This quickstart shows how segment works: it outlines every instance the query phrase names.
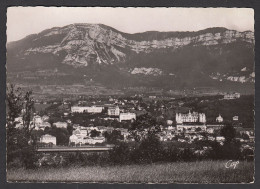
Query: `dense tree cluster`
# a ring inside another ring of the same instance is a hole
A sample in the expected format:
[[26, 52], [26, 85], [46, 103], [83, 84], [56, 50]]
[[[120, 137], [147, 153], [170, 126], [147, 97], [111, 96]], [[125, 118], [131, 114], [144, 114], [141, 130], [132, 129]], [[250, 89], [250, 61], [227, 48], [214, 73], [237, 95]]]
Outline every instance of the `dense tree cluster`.
[[[71, 157], [75, 157], [70, 159], [68, 163], [72, 164], [76, 163], [82, 165], [112, 165], [135, 164], [147, 164], [159, 162], [172, 162], [187, 161], [210, 160], [241, 160], [245, 159], [250, 160], [249, 156], [253, 156], [254, 152], [248, 149], [241, 151], [240, 148], [240, 142], [235, 140], [234, 129], [232, 125], [227, 125], [221, 130], [221, 134], [225, 137], [225, 141], [223, 145], [215, 141], [201, 140], [203, 141], [197, 141], [192, 144], [184, 143], [172, 143], [174, 142], [167, 143], [159, 141], [159, 139], [156, 134], [156, 132], [149, 131], [146, 137], [138, 142], [128, 143], [117, 141], [115, 147], [109, 153], [97, 154], [71, 154]], [[203, 146], [208, 148], [207, 150], [203, 150]], [[112, 135], [116, 135], [115, 133]]]
[[106, 132], [105, 131], [104, 136], [107, 140], [107, 143], [112, 144], [116, 144], [123, 140], [124, 138], [124, 137], [121, 133], [121, 132], [117, 130], [114, 130], [110, 133]]
[[[31, 168], [34, 167], [34, 163], [37, 159], [37, 156], [35, 152], [36, 145], [36, 141], [32, 134], [33, 128], [34, 130], [34, 125], [31, 125], [31, 122], [33, 114], [34, 101], [31, 96], [33, 92], [29, 91], [24, 94], [23, 93], [20, 88], [17, 88], [13, 85], [7, 85], [7, 95], [6, 99], [7, 103], [7, 116], [6, 121], [7, 143], [7, 166], [23, 166], [27, 168]], [[16, 118], [20, 116], [22, 116], [23, 120], [23, 127], [18, 129], [16, 127], [15, 117]]]

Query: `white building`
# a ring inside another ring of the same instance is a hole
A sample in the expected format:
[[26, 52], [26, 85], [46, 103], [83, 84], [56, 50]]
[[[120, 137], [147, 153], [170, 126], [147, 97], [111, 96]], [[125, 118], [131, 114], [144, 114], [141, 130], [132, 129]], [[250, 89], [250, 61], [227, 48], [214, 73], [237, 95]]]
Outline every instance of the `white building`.
[[176, 113], [176, 124], [177, 122], [176, 128], [177, 132], [193, 133], [198, 132], [206, 131], [207, 128], [205, 122], [206, 124], [206, 117], [204, 113], [193, 112], [192, 114], [189, 110], [189, 113], [186, 114]]
[[188, 133], [203, 132], [207, 130], [207, 129], [206, 125], [192, 124], [193, 125], [187, 124], [179, 124], [181, 125], [177, 125], [176, 128], [178, 132], [184, 132]]
[[216, 122], [220, 123], [223, 122], [223, 118], [220, 114], [216, 119]]
[[33, 123], [36, 125], [41, 125], [43, 122], [42, 118], [39, 116], [37, 115], [33, 117]]
[[206, 123], [206, 118], [205, 113], [201, 113], [195, 112], [191, 113], [189, 110], [189, 113], [185, 114], [180, 113], [176, 113], [176, 123], [179, 124], [183, 124], [185, 122], [192, 123], [197, 122], [202, 123]]
[[119, 118], [119, 120], [120, 122], [126, 120], [133, 120], [134, 119], [135, 120], [136, 118], [136, 114], [134, 113], [120, 113]]
[[102, 133], [106, 132], [107, 130], [108, 129], [104, 126], [99, 126], [95, 127], [98, 128], [96, 130]]
[[49, 116], [45, 115], [43, 117], [42, 115], [42, 120], [45, 122], [49, 120]]
[[55, 145], [56, 145], [56, 137], [53, 136], [48, 134], [44, 134], [46, 135], [41, 136], [40, 141], [42, 143], [48, 143], [46, 144], [51, 143]]
[[16, 129], [22, 129], [24, 127], [22, 122], [17, 122], [15, 126]]
[[58, 128], [67, 128], [67, 124], [68, 126], [67, 122], [56, 122], [52, 124]]
[[103, 111], [104, 107], [102, 106], [84, 106], [86, 107], [80, 106], [72, 106], [71, 108], [71, 112], [73, 113], [77, 112], [78, 113], [88, 112], [86, 113], [101, 113]]
[[94, 138], [90, 137], [87, 136], [83, 138], [83, 144], [95, 144], [93, 139]]
[[105, 137], [95, 137], [91, 139], [93, 140], [88, 143], [90, 144], [103, 143], [105, 142]]
[[86, 129], [78, 129], [80, 128], [77, 129], [73, 131], [73, 135], [76, 135], [77, 137], [82, 136], [80, 137], [84, 137], [88, 135], [88, 130]]
[[212, 128], [207, 128], [207, 133], [213, 134], [215, 130], [215, 129], [211, 127]]
[[43, 123], [38, 126], [37, 125], [38, 129], [44, 130], [46, 127], [51, 127], [51, 124], [48, 122], [43, 122]]
[[238, 121], [239, 117], [238, 116], [234, 116], [233, 119], [233, 121]]
[[73, 113], [77, 113], [75, 112], [80, 113], [84, 113], [82, 112], [86, 111], [86, 107], [76, 106], [72, 106], [71, 109], [72, 114]]
[[78, 142], [78, 137], [77, 136], [73, 134], [73, 136], [72, 134], [69, 138], [69, 143], [73, 143], [77, 144]]
[[173, 123], [173, 121], [171, 120], [167, 120], [167, 125], [172, 125]]
[[167, 129], [170, 130], [175, 130], [177, 128], [173, 126], [171, 124], [170, 127], [169, 125]]
[[226, 139], [222, 136], [217, 136], [216, 139], [216, 141], [220, 142], [224, 142], [225, 140]]
[[127, 141], [127, 139], [130, 135], [130, 132], [128, 131], [121, 131], [121, 135], [123, 135], [124, 139], [124, 141]]
[[240, 98], [240, 93], [228, 93], [224, 95], [224, 99], [226, 99], [227, 100]]
[[15, 118], [15, 122], [20, 123], [24, 122], [23, 121], [23, 117], [20, 116], [20, 117]]
[[88, 113], [101, 113], [103, 111], [104, 107], [102, 106], [90, 106], [92, 107], [88, 107], [87, 110]]
[[86, 136], [84, 137], [75, 135], [71, 135], [69, 139], [70, 144], [71, 143], [80, 144], [92, 144], [103, 143], [105, 142], [105, 138], [103, 137], [90, 137]]
[[16, 126], [15, 124], [15, 128], [19, 129], [23, 128], [23, 117], [17, 117], [16, 119], [15, 117], [15, 121], [14, 119]]
[[212, 136], [208, 136], [208, 140], [213, 141], [215, 140], [215, 137]]
[[108, 110], [108, 115], [111, 116], [119, 116], [120, 112], [120, 110], [118, 106], [114, 107], [109, 107]]
[[222, 124], [208, 124], [207, 127], [207, 132], [212, 134], [216, 131], [218, 131], [225, 126]]

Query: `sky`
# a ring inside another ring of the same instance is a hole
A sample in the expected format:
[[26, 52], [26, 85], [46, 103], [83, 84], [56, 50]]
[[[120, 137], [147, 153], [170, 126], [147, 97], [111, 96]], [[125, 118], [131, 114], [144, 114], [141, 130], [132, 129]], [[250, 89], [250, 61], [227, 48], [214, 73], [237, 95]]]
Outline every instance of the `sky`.
[[254, 10], [249, 8], [120, 8], [98, 7], [9, 7], [7, 11], [7, 42], [19, 40], [31, 34], [38, 33], [46, 29], [54, 27], [60, 27], [75, 23], [98, 23], [107, 25], [126, 33], [135, 33], [149, 31], [196, 31], [211, 27], [223, 27], [240, 31], [244, 31], [249, 30], [254, 31]]

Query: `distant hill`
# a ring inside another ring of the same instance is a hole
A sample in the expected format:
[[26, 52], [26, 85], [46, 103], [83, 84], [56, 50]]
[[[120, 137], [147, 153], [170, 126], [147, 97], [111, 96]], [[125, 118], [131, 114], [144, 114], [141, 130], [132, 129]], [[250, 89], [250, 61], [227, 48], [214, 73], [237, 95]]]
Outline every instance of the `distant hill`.
[[76, 77], [77, 83], [84, 80], [89, 79], [107, 86], [119, 88], [134, 86], [156, 87], [170, 89], [181, 89], [199, 87], [211, 87], [223, 89], [241, 90], [254, 91], [255, 74], [254, 69], [254, 33], [250, 31], [240, 32], [223, 28], [210, 28], [195, 32], [166, 32], [148, 31], [143, 33], [129, 34], [121, 32], [111, 27], [100, 24], [74, 24], [63, 27], [56, 27], [45, 30], [37, 34], [32, 34], [19, 41], [11, 42], [7, 44], [7, 71], [9, 75], [26, 71], [33, 72], [41, 70], [58, 70], [58, 73], [63, 73], [63, 80], [73, 81]]

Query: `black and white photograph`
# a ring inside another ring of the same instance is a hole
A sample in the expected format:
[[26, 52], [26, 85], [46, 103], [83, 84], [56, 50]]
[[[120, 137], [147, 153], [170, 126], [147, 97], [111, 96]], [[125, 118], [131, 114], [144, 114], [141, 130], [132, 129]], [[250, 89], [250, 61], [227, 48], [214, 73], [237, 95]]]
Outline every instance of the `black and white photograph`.
[[7, 8], [6, 39], [6, 134], [6, 178], [9, 183], [118, 183], [169, 184], [173, 183], [184, 184], [218, 184], [222, 183], [251, 184], [255, 182], [255, 59], [254, 8], [237, 8], [125, 7], [52, 7], [37, 6], [33, 7], [16, 6]]

